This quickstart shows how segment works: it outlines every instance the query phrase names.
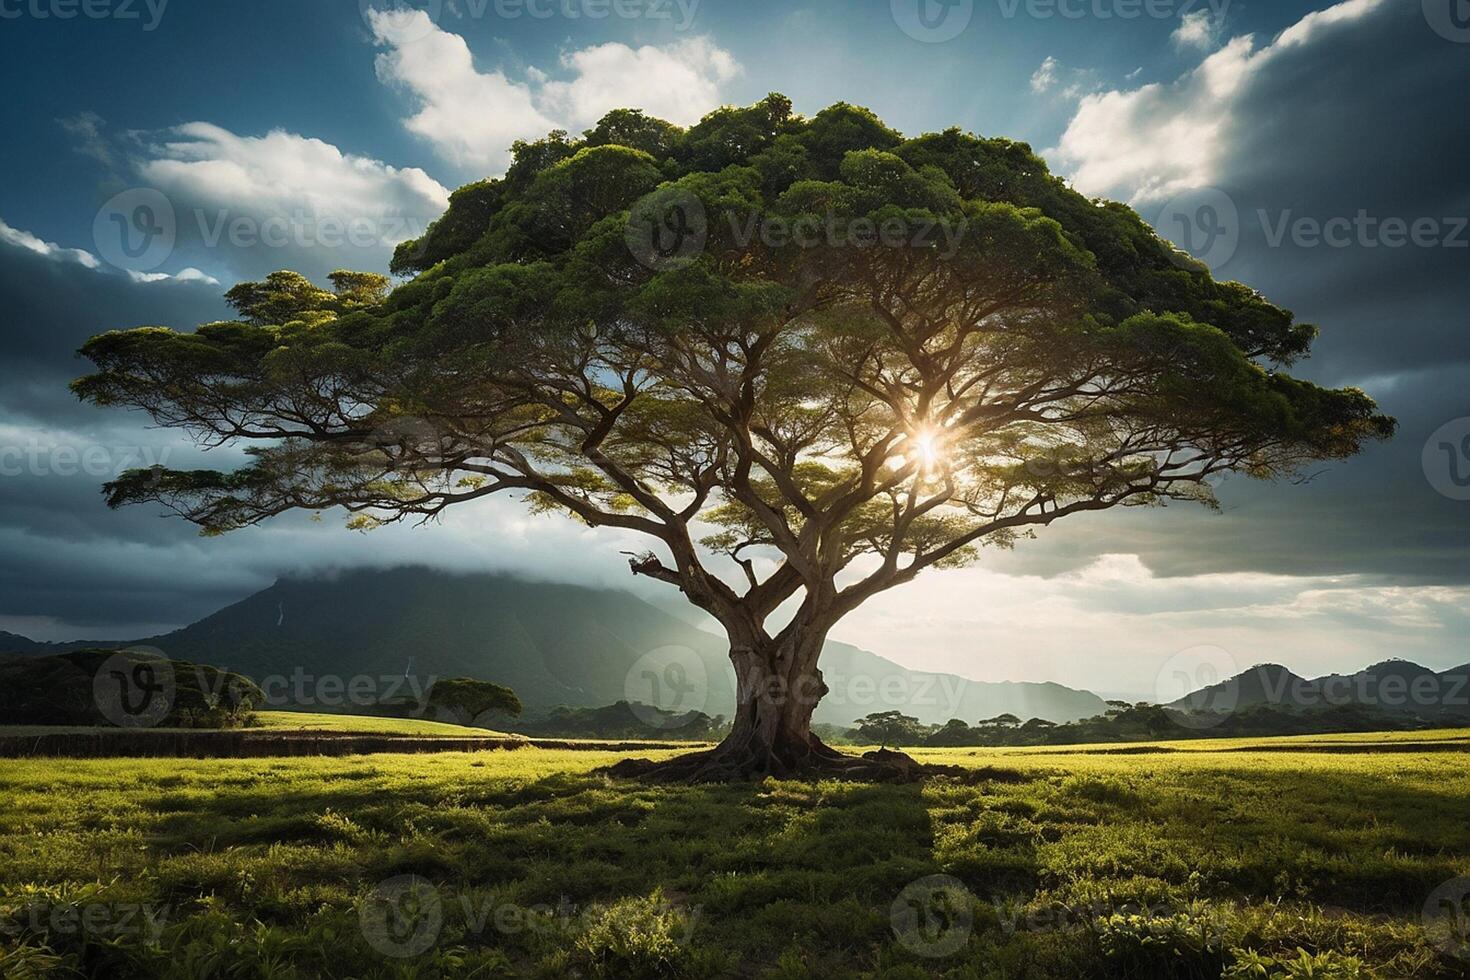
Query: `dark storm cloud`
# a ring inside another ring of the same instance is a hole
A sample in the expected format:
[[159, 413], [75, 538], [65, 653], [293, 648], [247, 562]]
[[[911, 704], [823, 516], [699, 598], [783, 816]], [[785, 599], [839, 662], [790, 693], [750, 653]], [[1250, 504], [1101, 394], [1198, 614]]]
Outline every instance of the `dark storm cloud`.
[[230, 312], [221, 299], [222, 287], [206, 281], [171, 279], [142, 283], [119, 271], [88, 267], [71, 252], [53, 247], [46, 253], [0, 237], [0, 339], [5, 344], [6, 356], [3, 368], [6, 382], [28, 379], [34, 369], [70, 377], [86, 367], [74, 357], [76, 349], [89, 337], [102, 331], [150, 324], [189, 325], [226, 317]]
[[[175, 434], [148, 427], [143, 417], [81, 405], [66, 386], [89, 366], [74, 353], [88, 337], [103, 330], [149, 324], [188, 327], [227, 315], [218, 284], [172, 279], [141, 283], [123, 273], [88, 267], [86, 256], [34, 242], [28, 247], [14, 234], [0, 241], [0, 367], [0, 549], [0, 617], [50, 616], [76, 623], [153, 623], [172, 620], [158, 611], [177, 607], [180, 582], [139, 565], [146, 548], [159, 566], [158, 551], [195, 537], [191, 528], [139, 509], [109, 512], [100, 493], [101, 484], [126, 467], [188, 457], [192, 449]], [[114, 560], [129, 548], [139, 548], [133, 562]]]
[[[1450, 42], [1428, 28], [1418, 3], [1388, 3], [1360, 21], [1271, 60], [1246, 89], [1227, 137], [1220, 184], [1236, 202], [1242, 224], [1242, 245], [1221, 274], [1243, 278], [1325, 329], [1311, 369], [1332, 378], [1363, 377], [1470, 360], [1470, 189], [1463, 161], [1470, 158], [1470, 125], [1466, 124], [1463, 95], [1470, 83], [1470, 45]], [[1291, 228], [1302, 222], [1353, 221], [1348, 247], [1296, 243]], [[1385, 245], [1384, 220], [1425, 223], [1423, 240], [1437, 245]]]
[[[1232, 478], [1219, 488], [1224, 513], [1213, 515], [1193, 507], [1109, 514], [1094, 521], [1050, 530], [1041, 542], [996, 560], [996, 567], [1051, 573], [1108, 552], [1138, 553], [1156, 573], [1170, 575], [1252, 570], [1309, 575], [1359, 573], [1408, 581], [1459, 582], [1470, 580], [1470, 502], [1451, 500], [1432, 488], [1420, 459], [1427, 439], [1445, 422], [1470, 415], [1470, 192], [1463, 162], [1470, 157], [1470, 129], [1463, 114], [1463, 93], [1470, 85], [1470, 44], [1451, 43], [1430, 30], [1417, 3], [1390, 2], [1357, 19], [1318, 30], [1306, 43], [1282, 45], [1252, 67], [1239, 95], [1230, 100], [1164, 104], [1182, 116], [1216, 112], [1226, 122], [1213, 182], [1237, 211], [1240, 241], [1232, 257], [1214, 264], [1217, 276], [1242, 280], [1323, 330], [1311, 357], [1290, 370], [1324, 384], [1363, 386], [1400, 425], [1398, 436], [1348, 462], [1323, 465], [1304, 486]], [[1439, 237], [1435, 245], [1385, 244], [1383, 221], [1430, 221]], [[1161, 201], [1139, 204], [1140, 213], [1153, 220], [1171, 209]], [[1310, 234], [1335, 219], [1337, 247]]]

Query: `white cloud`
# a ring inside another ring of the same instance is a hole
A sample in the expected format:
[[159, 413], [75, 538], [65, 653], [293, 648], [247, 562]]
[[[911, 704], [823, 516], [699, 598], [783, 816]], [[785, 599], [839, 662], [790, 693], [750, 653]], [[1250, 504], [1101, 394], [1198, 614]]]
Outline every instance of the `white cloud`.
[[1133, 203], [1163, 199], [1187, 189], [1210, 186], [1216, 179], [1239, 102], [1254, 80], [1273, 63], [1295, 50], [1317, 43], [1328, 31], [1349, 28], [1387, 0], [1347, 0], [1333, 7], [1307, 15], [1268, 44], [1258, 47], [1254, 34], [1235, 37], [1184, 76], [1169, 84], [1150, 84], [1131, 90], [1115, 90], [1085, 96], [1055, 149], [1048, 151], [1070, 169], [1074, 185], [1085, 194], [1120, 197]]
[[1208, 50], [1214, 47], [1223, 28], [1223, 22], [1217, 18], [1208, 10], [1199, 10], [1184, 14], [1179, 25], [1171, 36], [1172, 43], [1179, 49], [1193, 48], [1201, 50]]
[[1031, 76], [1029, 85], [1034, 93], [1041, 94], [1055, 91], [1063, 100], [1076, 100], [1088, 91], [1095, 90], [1098, 86], [1095, 73], [1089, 69], [1066, 69], [1054, 56], [1048, 56]]
[[141, 282], [155, 282], [169, 279], [185, 282], [202, 282], [213, 285], [220, 285], [220, 281], [193, 267], [187, 267], [172, 275], [164, 273], [147, 273], [129, 272], [135, 280]]
[[102, 272], [114, 271], [125, 274], [137, 283], [147, 283], [171, 281], [186, 282], [202, 282], [213, 285], [219, 285], [219, 281], [196, 268], [187, 267], [176, 273], [142, 273], [130, 270], [113, 270], [102, 263], [95, 254], [83, 249], [67, 248], [45, 241], [31, 233], [11, 226], [0, 218], [0, 241], [27, 250], [56, 261], [79, 265], [91, 270]]
[[509, 145], [516, 139], [537, 139], [553, 129], [581, 129], [614, 107], [634, 107], [679, 124], [690, 124], [721, 103], [720, 88], [741, 70], [731, 55], [705, 38], [690, 38], [663, 46], [646, 45], [636, 48], [612, 42], [563, 53], [559, 67], [571, 77], [557, 80], [535, 66], [525, 69], [523, 81], [512, 80], [502, 70], [478, 71], [468, 46], [461, 36], [441, 30], [421, 11], [370, 11], [368, 17], [377, 44], [388, 49], [378, 56], [376, 66], [380, 81], [403, 87], [419, 101], [419, 110], [403, 122], [407, 129], [429, 142], [439, 155], [462, 170], [499, 174], [509, 164]]
[[448, 191], [419, 168], [395, 168], [373, 159], [347, 154], [325, 142], [276, 129], [261, 137], [244, 137], [207, 122], [192, 122], [171, 131], [179, 138], [156, 147], [157, 157], [140, 163], [138, 172], [164, 190], [224, 204], [252, 202], [276, 212], [294, 207], [341, 216], [390, 213], [421, 213], [447, 207]]
[[404, 121], [407, 129], [430, 142], [441, 156], [457, 166], [503, 169], [507, 162], [509, 146], [515, 139], [540, 137], [557, 125], [535, 107], [530, 85], [514, 83], [498, 70], [482, 74], [475, 69], [470, 51], [463, 38], [426, 23], [407, 28], [430, 18], [422, 11], [399, 11], [369, 11], [369, 20], [377, 43], [391, 48], [377, 57], [376, 68], [380, 81], [403, 86], [421, 102], [423, 108]]
[[832, 635], [910, 666], [949, 671], [980, 680], [1049, 680], [1099, 691], [1151, 696], [1160, 670], [1174, 652], [1205, 644], [1226, 649], [1241, 670], [1262, 662], [1280, 662], [1309, 677], [1337, 670], [1351, 671], [1392, 656], [1403, 656], [1443, 670], [1465, 660], [1457, 641], [1470, 591], [1464, 587], [1383, 585], [1365, 576], [1294, 576], [1249, 572], [1159, 578], [1133, 554], [1112, 554], [1056, 578], [1001, 574], [982, 567], [926, 574], [916, 583], [878, 596], [843, 620]]
[[635, 49], [621, 43], [607, 43], [562, 55], [562, 68], [575, 73], [572, 81], [546, 81], [540, 88], [541, 101], [570, 125], [580, 128], [593, 124], [609, 110], [622, 107], [638, 107], [653, 115], [681, 125], [690, 125], [721, 103], [719, 87], [739, 73], [739, 67], [731, 55], [704, 38], [691, 38], [660, 48], [649, 44]]
[[76, 263], [92, 269], [98, 268], [101, 264], [96, 257], [86, 250], [63, 248], [53, 243], [47, 242], [28, 232], [14, 228], [0, 219], [0, 240], [52, 259]]
[[165, 141], [147, 147], [134, 165], [138, 178], [164, 194], [174, 208], [180, 251], [223, 265], [239, 276], [259, 275], [279, 268], [294, 268], [314, 278], [341, 266], [384, 270], [395, 243], [416, 236], [447, 207], [448, 190], [419, 168], [396, 168], [380, 161], [343, 152], [330, 143], [277, 129], [262, 136], [242, 136], [207, 122], [191, 122], [173, 129]]
[[1047, 91], [1055, 85], [1058, 63], [1055, 57], [1047, 56], [1031, 77], [1030, 82], [1031, 89], [1035, 92], [1040, 93]]

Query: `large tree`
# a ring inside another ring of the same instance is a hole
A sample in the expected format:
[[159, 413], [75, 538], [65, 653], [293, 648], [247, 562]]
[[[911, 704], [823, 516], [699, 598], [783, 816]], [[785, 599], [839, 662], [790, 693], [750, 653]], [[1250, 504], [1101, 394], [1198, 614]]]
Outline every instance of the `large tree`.
[[295, 509], [347, 508], [353, 526], [438, 515], [446, 507], [500, 492], [648, 539], [631, 570], [674, 586], [727, 630], [739, 697], [731, 735], [716, 749], [666, 764], [660, 775], [695, 778], [863, 767], [812, 736], [809, 717], [825, 689], [817, 661], [830, 628], [873, 595], [1073, 514], [1181, 498], [1211, 504], [1210, 478], [1229, 470], [1274, 479], [1318, 460], [1345, 458], [1394, 428], [1363, 392], [1322, 388], [1285, 374], [1316, 333], [1245, 285], [1222, 281], [1160, 239], [1129, 207], [1075, 194], [1023, 144], [950, 130], [906, 139], [864, 109], [839, 103], [807, 120], [776, 94], [748, 108], [722, 108], [687, 130], [622, 109], [576, 140], [560, 132], [516, 147], [507, 175], [463, 187], [424, 237], [398, 248], [392, 271], [414, 277], [384, 296], [369, 278], [341, 275], [330, 293], [286, 272], [230, 291], [241, 318], [183, 333], [155, 326], [102, 334], [82, 348], [98, 371], [73, 383], [86, 401], [136, 407], [217, 444], [248, 442], [250, 464], [232, 471], [132, 471], [106, 487], [109, 503], [159, 502], [215, 534]]

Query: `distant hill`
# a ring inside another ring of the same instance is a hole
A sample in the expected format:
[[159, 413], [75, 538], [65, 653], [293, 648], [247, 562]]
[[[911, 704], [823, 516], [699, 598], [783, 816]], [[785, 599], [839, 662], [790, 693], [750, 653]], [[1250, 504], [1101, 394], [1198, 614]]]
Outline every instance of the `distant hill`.
[[97, 641], [83, 640], [63, 642], [53, 642], [37, 641], [24, 636], [0, 630], [0, 655], [17, 654], [29, 656], [46, 655], [54, 655], [84, 649], [112, 649], [127, 645], [125, 641]]
[[1224, 707], [1242, 709], [1264, 704], [1278, 704], [1290, 698], [1291, 694], [1310, 682], [1281, 665], [1268, 663], [1257, 665], [1219, 683], [1202, 688], [1166, 706], [1186, 710], [1220, 710]]
[[1407, 660], [1390, 658], [1351, 674], [1330, 674], [1308, 680], [1277, 664], [1260, 664], [1224, 681], [1199, 689], [1165, 706], [1182, 710], [1245, 709], [1260, 706], [1300, 710], [1354, 706], [1397, 715], [1450, 720], [1470, 719], [1470, 664], [1439, 672]]
[[[454, 574], [419, 568], [385, 570], [360, 570], [314, 579], [286, 579], [174, 633], [130, 642], [155, 646], [169, 656], [245, 673], [262, 683], [272, 701], [302, 689], [314, 700], [290, 699], [303, 706], [329, 708], [319, 678], [377, 678], [379, 694], [403, 696], [411, 690], [383, 691], [381, 679], [470, 676], [513, 687], [532, 716], [556, 706], [603, 707], [624, 700], [651, 702], [667, 708], [730, 715], [734, 702], [733, 675], [724, 640], [623, 591], [529, 581], [496, 574]], [[845, 725], [869, 712], [896, 709], [932, 725], [956, 717], [971, 722], [1005, 713], [1063, 722], [1102, 714], [1107, 706], [1096, 695], [1051, 683], [983, 683], [949, 675], [910, 671], [869, 651], [829, 642], [821, 666], [830, 692], [816, 711], [816, 721]], [[0, 653], [56, 653], [75, 646], [99, 647], [112, 644], [40, 644], [9, 634], [0, 637]], [[678, 699], [667, 697], [671, 685], [686, 693]]]

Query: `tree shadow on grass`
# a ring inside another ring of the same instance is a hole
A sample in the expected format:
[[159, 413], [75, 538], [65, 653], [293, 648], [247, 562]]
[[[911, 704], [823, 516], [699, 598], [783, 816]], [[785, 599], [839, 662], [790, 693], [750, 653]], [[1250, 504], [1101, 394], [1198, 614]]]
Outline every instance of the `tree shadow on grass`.
[[[839, 974], [905, 954], [891, 918], [910, 885], [934, 875], [954, 875], [976, 898], [976, 942], [1001, 943], [985, 913], [991, 902], [1095, 886], [1103, 889], [1204, 887], [1204, 897], [1260, 902], [1300, 899], [1363, 913], [1414, 914], [1431, 888], [1466, 868], [1470, 833], [1463, 825], [1464, 786], [1387, 770], [1375, 780], [1358, 771], [1240, 765], [1158, 770], [1145, 761], [1077, 772], [1038, 766], [1024, 780], [973, 785], [937, 780], [923, 785], [779, 781], [692, 786], [652, 785], [581, 772], [534, 772], [503, 755], [478, 760], [335, 760], [310, 768], [232, 769], [228, 777], [184, 770], [187, 779], [138, 780], [130, 792], [154, 817], [147, 836], [153, 886], [186, 917], [212, 894], [240, 918], [294, 931], [330, 906], [351, 926], [354, 904], [381, 882], [408, 874], [424, 879], [443, 901], [442, 947], [502, 953], [517, 964], [544, 963], [579, 944], [588, 917], [630, 902], [662, 906], [710, 957], [768, 966], [788, 954]], [[129, 869], [98, 867], [100, 878]]]
[[[171, 789], [157, 794], [167, 805], [153, 849], [177, 856], [205, 837], [215, 856], [236, 849], [234, 860], [252, 892], [218, 876], [192, 872], [193, 860], [162, 869], [159, 885], [183, 908], [202, 891], [214, 891], [240, 909], [287, 928], [299, 924], [289, 903], [260, 903], [259, 894], [335, 884], [358, 894], [394, 876], [417, 875], [443, 895], [445, 942], [503, 950], [514, 959], [541, 958], [558, 938], [571, 943], [570, 932], [556, 933], [558, 917], [574, 919], [621, 902], [657, 897], [694, 923], [693, 942], [740, 959], [771, 963], [788, 948], [855, 957], [892, 938], [888, 910], [907, 884], [943, 870], [934, 862], [932, 822], [922, 786], [836, 782], [763, 782], [692, 786], [649, 785], [582, 773], [553, 773], [533, 780], [475, 779], [485, 769], [465, 769], [465, 781], [416, 782], [391, 795], [369, 781], [339, 774], [314, 784], [286, 783], [265, 795], [248, 785], [228, 786], [205, 798]], [[308, 855], [345, 848], [352, 851], [353, 874], [343, 881], [341, 860], [324, 861], [318, 874]], [[495, 914], [518, 924], [541, 918], [541, 931], [497, 927]]]

